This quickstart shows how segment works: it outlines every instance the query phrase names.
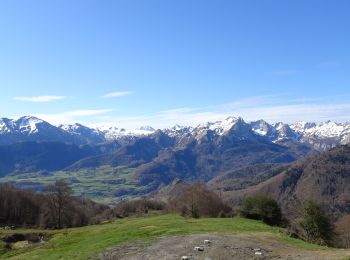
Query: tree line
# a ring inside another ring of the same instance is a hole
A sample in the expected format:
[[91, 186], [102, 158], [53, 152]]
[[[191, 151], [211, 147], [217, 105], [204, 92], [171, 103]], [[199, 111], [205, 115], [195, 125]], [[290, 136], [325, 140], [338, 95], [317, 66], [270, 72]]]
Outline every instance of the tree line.
[[320, 207], [312, 201], [306, 202], [303, 207], [303, 214], [297, 222], [298, 228], [293, 229], [287, 220], [283, 217], [281, 209], [275, 200], [265, 195], [258, 195], [246, 198], [239, 209], [235, 211], [223, 201], [221, 197], [216, 193], [207, 189], [203, 184], [186, 185], [172, 198], [166, 202], [159, 201], [145, 197], [140, 199], [122, 202], [112, 208], [89, 200], [72, 196], [72, 190], [68, 184], [62, 180], [58, 180], [47, 188], [45, 192], [39, 193], [33, 191], [20, 189], [7, 184], [0, 184], [0, 225], [11, 225], [25, 227], [58, 229], [72, 227], [77, 227], [99, 223], [103, 221], [127, 217], [131, 215], [146, 215], [152, 212], [170, 212], [177, 213], [185, 217], [197, 218], [202, 217], [229, 217], [237, 215], [247, 218], [260, 220], [269, 225], [288, 227], [298, 237], [313, 243], [330, 245], [333, 231], [329, 220]]
[[89, 224], [93, 220], [96, 215], [100, 214], [107, 209], [107, 206], [95, 203], [93, 201], [72, 196], [72, 189], [62, 180], [58, 180], [47, 188], [46, 192], [39, 193], [29, 190], [20, 189], [8, 184], [0, 184], [0, 225], [9, 225], [25, 227], [42, 228], [54, 228], [75, 227], [83, 226]]
[[287, 219], [283, 217], [281, 209], [276, 201], [270, 197], [265, 195], [257, 195], [246, 198], [243, 202], [240, 211], [241, 216], [252, 219], [261, 220], [266, 224], [286, 227], [290, 235], [296, 238], [300, 238], [309, 242], [324, 245], [336, 245], [335, 241], [332, 241], [335, 235], [330, 220], [318, 204], [312, 201], [305, 202], [302, 206], [302, 213], [293, 226]]

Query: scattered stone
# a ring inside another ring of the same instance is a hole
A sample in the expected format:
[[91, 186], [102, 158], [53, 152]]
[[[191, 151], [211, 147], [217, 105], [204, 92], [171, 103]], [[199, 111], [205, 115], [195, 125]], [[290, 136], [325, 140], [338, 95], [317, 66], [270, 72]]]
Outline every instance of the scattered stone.
[[19, 241], [17, 242], [16, 242], [12, 244], [11, 245], [11, 249], [13, 250], [17, 250], [28, 247], [29, 246], [29, 242], [27, 241]]
[[193, 248], [195, 249], [193, 250], [198, 251], [204, 251], [204, 248], [200, 246], [197, 246]]
[[[259, 234], [260, 238], [256, 239], [253, 234], [222, 234], [212, 233], [210, 234], [198, 234], [163, 237], [145, 241], [141, 240], [130, 243], [120, 244], [113, 247], [103, 253], [100, 253], [98, 259], [103, 260], [134, 260], [157, 259], [177, 259], [182, 260], [182, 256], [187, 256], [189, 260], [234, 260], [253, 259], [258, 260], [262, 259], [299, 260], [322, 259], [344, 259], [350, 255], [350, 251], [310, 251], [301, 249], [276, 240], [274, 234]], [[203, 242], [209, 238], [212, 242], [211, 247]], [[194, 251], [195, 247], [203, 247], [204, 252]]]

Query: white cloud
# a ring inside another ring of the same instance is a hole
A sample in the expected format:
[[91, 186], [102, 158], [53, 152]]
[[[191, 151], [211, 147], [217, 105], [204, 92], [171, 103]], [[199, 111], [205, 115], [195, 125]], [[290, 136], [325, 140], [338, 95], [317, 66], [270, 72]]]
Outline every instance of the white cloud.
[[262, 119], [272, 123], [281, 121], [287, 123], [293, 123], [297, 121], [305, 121], [320, 122], [328, 120], [339, 122], [350, 121], [350, 106], [349, 97], [341, 97], [324, 98], [320, 97], [306, 98], [288, 98], [284, 95], [280, 96], [274, 95], [268, 96], [254, 96], [240, 99], [227, 103], [216, 105], [201, 107], [184, 107], [171, 109], [143, 115], [119, 116], [114, 115], [112, 109], [98, 109], [76, 110], [53, 114], [37, 114], [36, 116], [53, 124], [70, 123], [78, 122], [84, 124], [93, 126], [100, 125], [111, 125], [119, 127], [132, 128], [149, 125], [155, 128], [161, 128], [170, 127], [176, 124], [193, 126], [210, 121], [222, 120], [230, 116], [241, 116], [246, 121], [252, 121]]
[[161, 128], [170, 127], [176, 124], [194, 126], [205, 122], [222, 120], [230, 116], [241, 116], [246, 121], [251, 121], [263, 119], [271, 123], [278, 122], [293, 123], [297, 121], [305, 121], [320, 122], [328, 120], [339, 122], [350, 121], [350, 103], [343, 101], [330, 101], [323, 98], [301, 99], [293, 99], [287, 100], [277, 96], [254, 96], [219, 105], [205, 107], [185, 108], [187, 107], [171, 109], [149, 115], [126, 117], [115, 117], [111, 116], [98, 124], [111, 125], [115, 125], [120, 127], [131, 128], [139, 127], [143, 125], [150, 125], [156, 128]]
[[77, 110], [67, 111], [59, 113], [47, 114], [37, 114], [33, 115], [51, 123], [55, 125], [63, 124], [80, 123], [84, 123], [84, 120], [80, 119], [82, 118], [98, 116], [108, 114], [108, 113], [114, 111], [111, 109], [88, 109], [86, 110]]
[[108, 93], [102, 96], [101, 98], [112, 98], [121, 97], [131, 95], [134, 93], [131, 91], [120, 91], [118, 92], [114, 92]]
[[19, 101], [36, 102], [42, 103], [45, 102], [50, 102], [57, 101], [65, 99], [65, 96], [58, 96], [47, 95], [43, 96], [36, 96], [26, 97], [22, 96], [18, 97], [13, 97], [13, 100]]
[[84, 116], [92, 116], [104, 114], [113, 111], [112, 109], [91, 109], [89, 110], [76, 110], [65, 112], [62, 114], [69, 116], [79, 117]]

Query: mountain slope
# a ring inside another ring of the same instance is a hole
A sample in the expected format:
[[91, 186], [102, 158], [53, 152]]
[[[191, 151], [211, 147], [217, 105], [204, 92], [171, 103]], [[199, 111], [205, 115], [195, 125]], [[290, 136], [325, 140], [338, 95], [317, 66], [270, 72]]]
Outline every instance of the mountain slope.
[[11, 144], [16, 142], [33, 141], [41, 141], [64, 142], [73, 142], [73, 137], [61, 129], [54, 126], [40, 119], [33, 117], [26, 116], [20, 118], [16, 120], [12, 120], [4, 118], [0, 119], [0, 145], [4, 145]]
[[96, 144], [100, 143], [105, 142], [105, 135], [100, 131], [96, 129], [93, 129], [77, 123], [69, 125], [61, 125], [57, 127], [61, 129], [71, 136], [75, 143], [83, 143]]
[[187, 141], [187, 144], [179, 148], [161, 151], [156, 159], [139, 167], [136, 172], [136, 176], [142, 185], [151, 185], [157, 188], [170, 183], [175, 179], [198, 181], [207, 181], [223, 172], [242, 167], [264, 163], [285, 163], [294, 161], [307, 153], [297, 154], [289, 151], [288, 147], [282, 146], [271, 142], [265, 138], [255, 134], [248, 124], [239, 118], [234, 121], [230, 118], [230, 123], [224, 125], [230, 125], [226, 128], [222, 128], [218, 131], [209, 127], [200, 126], [193, 131], [193, 137]]
[[[0, 142], [11, 143], [5, 146], [0, 146], [0, 176], [41, 171], [47, 171], [51, 172], [64, 170], [67, 174], [71, 172], [88, 172], [97, 168], [113, 169], [117, 167], [133, 168], [128, 179], [134, 181], [133, 185], [142, 188], [146, 187], [149, 193], [169, 184], [176, 179], [193, 182], [209, 182], [214, 188], [234, 193], [236, 189], [248, 189], [261, 182], [267, 182], [279, 177], [279, 167], [297, 160], [305, 156], [315, 153], [315, 149], [326, 149], [346, 140], [347, 125], [328, 122], [323, 125], [301, 123], [293, 125], [279, 123], [272, 125], [262, 120], [249, 123], [238, 117], [230, 117], [225, 120], [212, 123], [201, 124], [194, 128], [177, 126], [170, 129], [155, 131], [149, 127], [140, 129], [138, 133], [118, 135], [114, 141], [110, 140], [105, 136], [109, 133], [77, 124], [55, 127], [39, 119], [31, 117], [27, 117], [16, 120], [2, 119], [0, 123]], [[317, 144], [309, 141], [311, 137], [317, 140]], [[30, 139], [34, 142], [21, 142]], [[327, 144], [331, 136], [333, 141]], [[44, 140], [58, 140], [53, 142]], [[317, 135], [323, 138], [318, 139]], [[318, 129], [314, 134], [314, 129]]]
[[295, 211], [303, 203], [308, 200], [314, 200], [324, 208], [331, 217], [335, 218], [350, 213], [350, 145], [333, 148], [333, 149], [324, 153], [304, 159], [291, 164], [287, 169], [281, 168], [279, 173], [273, 177], [258, 184], [244, 189], [238, 189], [234, 191], [225, 192], [225, 198], [233, 204], [237, 205], [243, 197], [255, 194], [268, 194], [277, 200], [282, 206], [282, 208], [286, 215], [295, 216], [300, 212]]
[[104, 165], [117, 166], [123, 166], [134, 167], [152, 161], [158, 154], [162, 149], [173, 147], [175, 140], [159, 130], [153, 134], [149, 136], [140, 137], [123, 145], [118, 149], [114, 152], [110, 153], [106, 153], [99, 155], [91, 157], [83, 158], [82, 160], [78, 161], [66, 169], [68, 171], [75, 171], [84, 168], [99, 167]]
[[19, 174], [27, 172], [46, 171], [52, 171], [59, 170], [70, 165], [76, 161], [82, 158], [99, 153], [99, 151], [90, 146], [79, 146], [61, 143], [59, 142], [43, 142], [39, 143], [35, 142], [25, 142], [4, 146], [0, 146], [0, 177], [10, 173]]

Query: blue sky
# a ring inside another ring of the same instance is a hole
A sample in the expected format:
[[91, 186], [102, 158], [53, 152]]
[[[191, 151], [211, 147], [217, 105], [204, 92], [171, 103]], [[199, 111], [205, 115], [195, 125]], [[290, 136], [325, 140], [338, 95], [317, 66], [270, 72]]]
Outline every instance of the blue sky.
[[263, 118], [271, 122], [281, 121], [290, 122], [301, 120], [314, 121], [334, 120], [350, 122], [350, 0], [285, 0], [236, 0], [207, 1], [203, 0], [133, 0], [93, 1], [89, 0], [59, 1], [34, 0], [30, 1], [5, 0], [0, 2], [0, 117], [16, 117], [29, 114], [39, 116], [55, 124], [75, 121], [90, 124], [108, 123], [128, 127], [151, 124], [157, 127], [170, 126], [174, 124], [190, 124], [221, 119], [229, 115], [241, 116], [248, 121]]

